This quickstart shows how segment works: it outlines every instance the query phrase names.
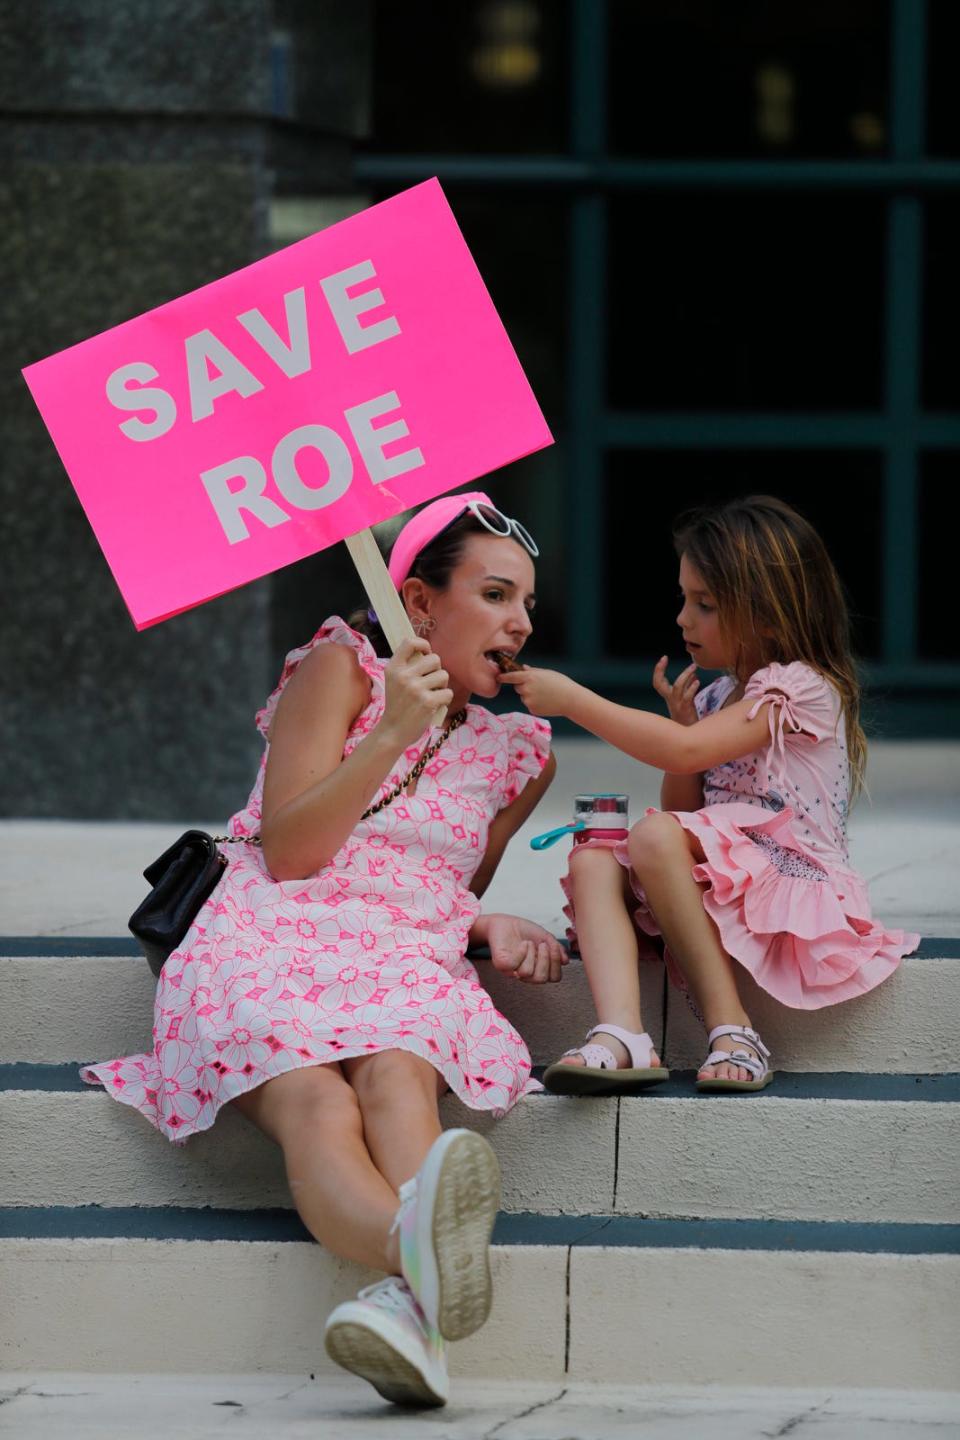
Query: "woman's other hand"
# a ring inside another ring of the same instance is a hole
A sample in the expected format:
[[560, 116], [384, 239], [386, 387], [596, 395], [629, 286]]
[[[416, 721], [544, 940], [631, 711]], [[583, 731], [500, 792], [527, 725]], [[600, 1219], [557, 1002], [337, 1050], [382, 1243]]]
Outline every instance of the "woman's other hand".
[[494, 968], [526, 983], [539, 984], [559, 981], [569, 957], [556, 937], [537, 923], [520, 917], [503, 914], [492, 914], [484, 917], [486, 924], [486, 936]]
[[671, 720], [686, 726], [696, 723], [699, 718], [694, 703], [694, 698], [699, 688], [700, 683], [697, 677], [697, 665], [693, 663], [683, 670], [672, 684], [666, 677], [666, 668], [669, 658], [664, 654], [655, 666], [652, 678], [653, 687], [666, 702]]
[[540, 717], [545, 717], [569, 714], [569, 707], [575, 693], [579, 688], [571, 678], [556, 671], [525, 666], [521, 671], [501, 674], [501, 682], [512, 685], [531, 714]]
[[411, 639], [404, 641], [385, 667], [385, 708], [382, 721], [394, 734], [401, 749], [413, 744], [429, 726], [436, 711], [449, 706], [454, 698], [447, 673], [425, 639]]

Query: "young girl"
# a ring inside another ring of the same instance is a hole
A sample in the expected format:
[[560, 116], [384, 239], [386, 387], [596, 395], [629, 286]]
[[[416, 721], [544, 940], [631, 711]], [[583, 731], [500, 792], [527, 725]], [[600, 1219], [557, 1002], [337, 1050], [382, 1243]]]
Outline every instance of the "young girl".
[[[820, 536], [798, 513], [776, 498], [759, 495], [683, 516], [674, 533], [683, 603], [677, 619], [693, 663], [671, 686], [665, 678], [666, 656], [655, 667], [654, 684], [669, 706], [670, 719], [612, 704], [557, 672], [527, 668], [507, 677], [534, 715], [563, 715], [637, 759], [663, 769], [662, 813], [651, 812], [614, 848], [599, 841], [575, 846], [565, 884], [599, 1020], [587, 1037], [598, 1041], [566, 1054], [545, 1073], [545, 1085], [561, 1093], [622, 1090], [666, 1077], [640, 1017], [637, 932], [663, 936], [672, 977], [684, 984], [708, 1031], [708, 1054], [696, 1077], [698, 1090], [760, 1091], [772, 1080], [768, 1052], [739, 999], [734, 959], [775, 999], [794, 1008], [815, 1009], [861, 995], [883, 981], [918, 943], [918, 935], [885, 931], [872, 920], [865, 881], [849, 866], [846, 835], [848, 803], [862, 785], [866, 746], [859, 720], [859, 691], [850, 651], [847, 609], [835, 570]], [[698, 694], [697, 667], [727, 672]]]

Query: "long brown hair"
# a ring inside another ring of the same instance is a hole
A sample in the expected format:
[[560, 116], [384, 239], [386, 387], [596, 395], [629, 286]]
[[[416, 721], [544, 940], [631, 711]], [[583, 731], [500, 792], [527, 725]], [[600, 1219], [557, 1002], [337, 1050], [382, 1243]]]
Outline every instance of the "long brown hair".
[[822, 674], [836, 689], [841, 699], [851, 771], [851, 799], [862, 789], [866, 760], [866, 740], [860, 721], [860, 686], [851, 650], [848, 608], [840, 580], [824, 543], [812, 526], [792, 507], [775, 497], [760, 494], [683, 513], [674, 524], [674, 543], [678, 555], [684, 555], [699, 572], [716, 601], [720, 628], [735, 641], [749, 635], [752, 649], [759, 650], [761, 663], [802, 661]]

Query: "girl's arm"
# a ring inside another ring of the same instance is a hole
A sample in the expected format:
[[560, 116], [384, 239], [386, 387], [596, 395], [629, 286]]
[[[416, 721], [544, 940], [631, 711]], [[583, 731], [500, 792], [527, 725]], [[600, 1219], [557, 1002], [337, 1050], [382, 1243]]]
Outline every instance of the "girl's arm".
[[448, 704], [452, 698], [445, 673], [425, 641], [406, 642], [386, 667], [387, 703], [379, 724], [343, 759], [344, 743], [353, 723], [369, 700], [370, 683], [349, 647], [333, 644], [318, 647], [304, 659], [282, 694], [271, 728], [270, 747], [264, 784], [261, 835], [266, 866], [277, 881], [306, 878], [327, 863], [345, 843], [405, 748], [419, 738], [438, 705]]
[[531, 712], [539, 716], [562, 715], [636, 759], [674, 775], [691, 776], [764, 748], [769, 740], [768, 704], [762, 704], [753, 719], [747, 718], [756, 701], [746, 698], [698, 721], [696, 725], [686, 726], [669, 719], [612, 703], [557, 672], [529, 668], [500, 677], [503, 683], [512, 683]]

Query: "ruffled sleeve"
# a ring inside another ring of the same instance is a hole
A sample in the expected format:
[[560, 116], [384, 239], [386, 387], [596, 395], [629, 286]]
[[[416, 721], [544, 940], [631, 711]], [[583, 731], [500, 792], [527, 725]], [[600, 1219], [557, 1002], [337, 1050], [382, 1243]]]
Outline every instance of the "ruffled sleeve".
[[341, 644], [353, 650], [361, 667], [371, 680], [371, 701], [364, 713], [372, 725], [379, 716], [384, 704], [385, 686], [382, 661], [376, 654], [369, 640], [364, 636], [353, 630], [337, 615], [327, 619], [310, 641], [287, 655], [279, 682], [264, 706], [256, 715], [256, 726], [266, 739], [282, 693], [300, 664], [312, 650], [323, 644]]
[[506, 807], [518, 796], [530, 779], [540, 775], [548, 759], [551, 743], [551, 728], [548, 722], [521, 712], [512, 712], [500, 717], [507, 729], [508, 753], [503, 795], [500, 808]]
[[784, 665], [774, 663], [756, 672], [745, 686], [744, 698], [755, 701], [747, 716], [752, 720], [763, 705], [768, 703], [768, 720], [772, 753], [781, 764], [785, 758], [786, 744], [792, 740], [815, 744], [836, 733], [839, 714], [839, 697], [825, 677], [801, 661]]

